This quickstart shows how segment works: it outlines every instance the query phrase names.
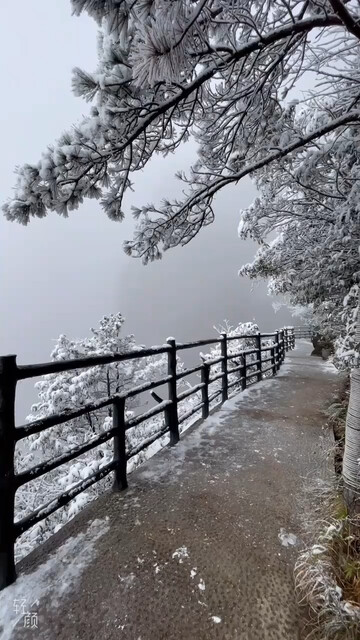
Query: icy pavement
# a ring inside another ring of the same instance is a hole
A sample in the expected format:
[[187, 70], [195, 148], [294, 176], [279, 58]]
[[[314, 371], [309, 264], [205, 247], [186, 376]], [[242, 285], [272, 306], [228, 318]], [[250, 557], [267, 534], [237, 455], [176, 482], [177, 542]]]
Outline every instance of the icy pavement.
[[46, 596], [47, 607], [54, 609], [61, 605], [62, 599], [67, 593], [75, 590], [80, 579], [82, 572], [94, 559], [96, 554], [95, 543], [108, 529], [109, 517], [102, 520], [95, 520], [91, 522], [85, 531], [69, 538], [32, 572], [26, 575], [20, 575], [15, 583], [0, 593], [0, 634], [1, 640], [9, 640], [13, 635], [13, 629], [22, 627], [35, 632], [39, 627], [39, 611], [40, 604]]
[[[338, 384], [336, 371], [318, 359], [309, 357], [311, 345], [303, 342], [287, 359], [277, 377], [263, 382], [232, 399], [200, 426], [190, 429], [176, 447], [162, 451], [130, 476], [130, 488], [124, 493], [105, 495], [41, 547], [23, 563], [20, 581], [0, 596], [0, 614], [3, 618], [2, 640], [39, 637], [48, 640], [102, 639], [141, 640], [294, 640], [300, 637], [300, 621], [293, 590], [292, 573], [294, 559], [301, 546], [301, 525], [304, 509], [304, 482], [330, 473], [324, 454], [329, 436], [322, 428], [325, 421], [323, 410], [331, 401]], [[36, 601], [36, 629], [24, 628], [24, 620], [7, 614], [6, 607], [14, 607], [13, 600], [21, 598], [21, 584]]]

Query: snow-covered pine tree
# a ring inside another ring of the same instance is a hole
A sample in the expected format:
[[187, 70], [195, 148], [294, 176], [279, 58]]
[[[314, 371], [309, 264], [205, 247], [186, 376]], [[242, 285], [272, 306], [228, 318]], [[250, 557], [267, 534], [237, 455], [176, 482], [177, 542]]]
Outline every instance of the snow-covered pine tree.
[[[242, 223], [242, 236], [252, 235], [253, 230], [261, 245], [253, 261], [240, 269], [240, 274], [253, 278], [263, 278], [269, 280], [269, 291], [271, 295], [283, 295], [291, 306], [297, 305], [310, 307], [312, 313], [311, 324], [320, 328], [322, 333], [332, 340], [337, 339], [336, 363], [340, 367], [354, 365], [354, 321], [347, 322], [347, 315], [352, 316], [357, 303], [353, 293], [356, 289], [359, 276], [359, 230], [349, 231], [349, 225], [343, 224], [340, 230], [336, 220], [336, 214], [328, 207], [328, 221], [324, 222], [316, 214], [318, 209], [311, 205], [311, 195], [302, 199], [292, 189], [292, 184], [288, 182], [280, 199], [268, 201], [265, 197], [258, 200], [257, 213], [264, 212], [264, 216], [261, 237], [254, 218], [249, 213], [249, 224]], [[267, 236], [275, 232], [277, 236], [272, 240], [268, 240]], [[291, 210], [292, 203], [296, 203], [294, 215]]]
[[[359, 6], [356, 0], [271, 0], [121, 0], [115, 3], [107, 0], [72, 0], [74, 13], [88, 12], [99, 24], [99, 64], [95, 73], [74, 70], [73, 85], [76, 94], [93, 103], [88, 116], [45, 151], [39, 163], [20, 167], [14, 198], [3, 207], [7, 218], [27, 224], [32, 216], [43, 217], [50, 210], [66, 216], [86, 198], [99, 198], [106, 213], [116, 221], [124, 217], [124, 196], [131, 183], [132, 174], [145, 167], [154, 154], [174, 152], [192, 134], [199, 145], [198, 159], [187, 176], [181, 171], [178, 177], [184, 181], [184, 197], [178, 201], [165, 200], [159, 205], [151, 204], [132, 210], [139, 223], [134, 239], [126, 244], [126, 251], [145, 260], [160, 258], [162, 249], [189, 242], [202, 228], [214, 220], [213, 199], [218, 191], [262, 167], [305, 147], [315, 148], [326, 132], [337, 131], [359, 122], [360, 112], [357, 97], [359, 69]], [[342, 99], [341, 110], [324, 112], [321, 120], [312, 123], [301, 138], [288, 125], [285, 104], [306, 69], [320, 80], [314, 95], [321, 96], [331, 91], [333, 85], [341, 85]]]
[[[167, 375], [167, 355], [163, 354], [93, 367], [48, 375], [35, 384], [39, 399], [32, 407], [28, 421], [37, 420], [63, 411], [77, 408], [101, 398], [105, 398], [150, 381], [161, 379]], [[112, 426], [112, 405], [103, 408], [31, 436], [17, 452], [16, 462], [18, 472], [42, 461], [57, 457], [77, 446], [84, 444]], [[19, 519], [84, 479], [112, 460], [113, 454], [113, 444], [111, 440], [99, 446], [20, 488], [16, 495], [16, 515]], [[122, 335], [124, 319], [120, 312], [102, 318], [97, 328], [91, 329], [91, 336], [79, 339], [70, 339], [63, 335], [58, 338], [51, 356], [53, 360], [65, 360], [117, 353], [123, 354], [142, 348], [136, 343], [133, 335]], [[108, 476], [79, 495], [66, 506], [32, 528], [21, 537], [17, 546], [17, 553], [20, 558], [60, 528], [84, 506], [112, 484], [112, 478]], [[127, 432], [127, 450], [131, 451], [135, 446], [160, 430], [164, 425], [164, 416], [161, 414], [143, 422]], [[126, 401], [126, 418], [132, 417], [134, 411], [144, 412], [150, 397], [144, 395]], [[183, 415], [200, 400], [199, 396], [191, 396], [179, 405], [179, 416]], [[150, 454], [146, 450], [131, 460], [130, 469], [144, 460]], [[178, 393], [188, 388], [188, 381], [181, 379], [178, 384]], [[185, 369], [183, 363], [178, 359], [178, 371]], [[164, 444], [169, 440], [166, 435], [159, 444]]]

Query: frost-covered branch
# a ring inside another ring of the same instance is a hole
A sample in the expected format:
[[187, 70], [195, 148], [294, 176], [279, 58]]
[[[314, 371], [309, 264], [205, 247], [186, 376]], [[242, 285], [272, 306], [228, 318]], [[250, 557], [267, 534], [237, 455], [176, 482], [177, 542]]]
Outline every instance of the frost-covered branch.
[[181, 244], [186, 244], [207, 224], [213, 221], [213, 198], [218, 191], [229, 184], [236, 183], [242, 178], [259, 170], [268, 165], [285, 157], [299, 149], [305, 149], [310, 143], [347, 124], [360, 122], [360, 111], [356, 110], [338, 118], [317, 129], [306, 136], [298, 136], [295, 131], [295, 140], [290, 144], [282, 148], [277, 149], [259, 160], [247, 165], [241, 170], [230, 175], [211, 179], [206, 183], [200, 183], [200, 187], [196, 188], [197, 184], [189, 181], [193, 194], [183, 203], [166, 204], [160, 212], [162, 218], [151, 219], [148, 214], [156, 211], [151, 208], [142, 211], [147, 215], [136, 233], [134, 241], [125, 244], [127, 254], [141, 256], [146, 263], [149, 257], [160, 256], [158, 246], [161, 242], [165, 249]]
[[[73, 83], [75, 93], [95, 103], [87, 117], [46, 151], [38, 165], [25, 165], [19, 169], [14, 198], [3, 206], [8, 219], [27, 224], [32, 216], [44, 217], [49, 210], [66, 216], [86, 198], [98, 198], [109, 217], [120, 221], [124, 216], [123, 198], [131, 184], [131, 175], [146, 166], [156, 152], [167, 154], [193, 135], [199, 144], [199, 159], [185, 180], [190, 186], [184, 201], [158, 207], [136, 209], [140, 222], [134, 241], [127, 244], [127, 250], [148, 260], [160, 257], [160, 249], [189, 242], [202, 227], [213, 220], [212, 199], [217, 191], [256, 169], [260, 162], [271, 162], [279, 156], [267, 151], [272, 148], [287, 149], [286, 140], [276, 144], [269, 134], [270, 130], [277, 139], [276, 121], [284, 122], [281, 102], [316, 56], [312, 36], [325, 31], [345, 42], [350, 37], [340, 15], [330, 11], [328, 4], [301, 2], [294, 0], [256, 1], [238, 0], [229, 4], [220, 0], [166, 1], [123, 0], [118, 3], [73, 0], [74, 13], [86, 11], [101, 25], [98, 68], [94, 74], [75, 69]], [[329, 46], [317, 46], [326, 50], [329, 67], [335, 55]], [[150, 214], [157, 210], [164, 219], [153, 220]], [[357, 108], [351, 93], [352, 107], [351, 113]], [[350, 92], [344, 103], [350, 104]]]

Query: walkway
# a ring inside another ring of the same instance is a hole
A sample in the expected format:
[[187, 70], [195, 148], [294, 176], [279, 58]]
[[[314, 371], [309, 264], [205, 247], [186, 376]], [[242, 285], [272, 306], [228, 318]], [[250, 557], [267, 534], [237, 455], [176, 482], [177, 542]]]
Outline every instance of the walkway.
[[[326, 465], [324, 458], [323, 410], [331, 401], [339, 380], [331, 367], [317, 358], [309, 358], [311, 343], [302, 343], [287, 359], [279, 375], [237, 396], [200, 426], [190, 431], [175, 448], [163, 451], [130, 476], [130, 489], [122, 494], [106, 495], [85, 511], [31, 557], [33, 576], [21, 577], [10, 597], [19, 597], [19, 589], [31, 589], [35, 602], [38, 630], [27, 630], [20, 619], [11, 638], [46, 638], [50, 640], [119, 640], [292, 640], [300, 637], [298, 613], [294, 598], [292, 578], [293, 562], [301, 543], [298, 539], [303, 515], [304, 478], [318, 476]], [[58, 548], [57, 555], [42, 568], [36, 568], [47, 549], [54, 550], [54, 538]], [[4, 628], [4, 639], [10, 637]]]

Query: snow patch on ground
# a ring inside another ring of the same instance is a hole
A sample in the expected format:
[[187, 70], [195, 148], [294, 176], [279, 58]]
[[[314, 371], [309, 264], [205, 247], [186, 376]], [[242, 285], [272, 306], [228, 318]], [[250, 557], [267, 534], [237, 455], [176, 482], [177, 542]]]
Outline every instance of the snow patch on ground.
[[221, 622], [221, 618], [218, 616], [211, 616], [212, 621], [216, 624], [222, 623]]
[[326, 369], [329, 372], [333, 374], [338, 374], [338, 371], [331, 360], [322, 360], [321, 363], [322, 368]]
[[205, 583], [203, 579], [200, 579], [198, 586], [198, 587], [201, 591], [205, 591], [206, 588]]
[[118, 577], [121, 583], [123, 583], [126, 588], [131, 588], [136, 578], [134, 573], [132, 571], [130, 574], [122, 576], [120, 575], [118, 575]]
[[294, 546], [298, 543], [298, 539], [295, 534], [287, 532], [286, 532], [284, 528], [281, 528], [278, 537], [282, 545], [286, 547], [293, 546]]
[[[46, 606], [55, 608], [61, 605], [61, 599], [76, 587], [83, 572], [96, 556], [96, 541], [109, 530], [108, 519], [104, 520], [97, 519], [91, 523], [87, 530], [69, 539], [52, 554], [47, 561], [32, 572], [25, 575], [20, 575], [15, 583], [0, 593], [0, 634], [1, 640], [10, 640], [15, 626], [25, 627], [25, 612], [33, 613], [36, 617], [32, 620], [36, 623], [37, 614], [41, 615], [41, 601], [44, 597], [50, 596]], [[33, 626], [32, 632], [36, 633], [42, 629]]]
[[179, 564], [183, 563], [183, 561], [184, 559], [189, 557], [189, 553], [187, 547], [183, 546], [177, 549], [176, 549], [172, 555], [173, 560], [175, 558], [179, 559], [178, 560]]
[[[178, 476], [183, 473], [183, 468], [187, 452], [192, 452], [206, 443], [207, 450], [211, 445], [209, 437], [217, 433], [228, 420], [232, 412], [237, 411], [244, 402], [248, 403], [251, 407], [256, 405], [258, 409], [266, 403], [266, 391], [271, 391], [272, 394], [281, 393], [281, 385], [277, 383], [278, 378], [289, 373], [293, 368], [291, 362], [282, 365], [280, 370], [275, 377], [268, 378], [237, 394], [217, 409], [215, 413], [202, 422], [189, 434], [171, 449], [171, 457], [163, 459], [159, 457], [150, 465], [145, 463], [138, 471], [142, 479], [154, 481], [156, 483], [162, 480], [164, 476], [168, 476], [169, 482], [178, 482]], [[161, 445], [154, 443], [160, 450]], [[194, 422], [199, 420], [195, 417]], [[187, 428], [193, 425], [189, 424]]]

